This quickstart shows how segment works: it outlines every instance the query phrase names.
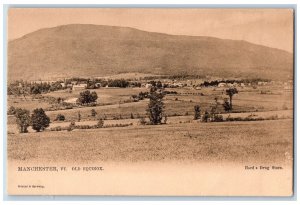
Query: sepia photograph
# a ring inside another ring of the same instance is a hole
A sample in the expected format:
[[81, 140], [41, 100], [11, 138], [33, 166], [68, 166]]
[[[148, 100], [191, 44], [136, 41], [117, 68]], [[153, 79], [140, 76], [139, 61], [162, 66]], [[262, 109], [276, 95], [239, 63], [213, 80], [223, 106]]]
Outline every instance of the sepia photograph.
[[9, 8], [7, 16], [7, 50], [6, 145], [7, 149], [6, 170], [7, 194], [12, 195], [81, 195], [114, 196], [293, 196], [294, 148], [294, 8]]

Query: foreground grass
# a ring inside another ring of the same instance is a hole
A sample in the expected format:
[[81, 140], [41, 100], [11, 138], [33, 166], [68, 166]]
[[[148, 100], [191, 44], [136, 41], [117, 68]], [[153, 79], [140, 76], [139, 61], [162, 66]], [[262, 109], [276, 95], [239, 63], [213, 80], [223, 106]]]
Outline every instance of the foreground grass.
[[7, 140], [8, 158], [14, 160], [57, 162], [77, 162], [120, 161], [184, 161], [215, 162], [219, 161], [226, 162], [258, 162], [270, 163], [277, 162], [284, 163], [291, 160], [293, 143], [293, 125], [292, 120], [278, 120], [274, 121], [236, 122], [210, 123], [194, 123], [176, 124], [153, 126], [146, 126], [119, 128], [111, 128], [91, 130], [78, 130], [70, 132], [50, 132], [9, 135]]

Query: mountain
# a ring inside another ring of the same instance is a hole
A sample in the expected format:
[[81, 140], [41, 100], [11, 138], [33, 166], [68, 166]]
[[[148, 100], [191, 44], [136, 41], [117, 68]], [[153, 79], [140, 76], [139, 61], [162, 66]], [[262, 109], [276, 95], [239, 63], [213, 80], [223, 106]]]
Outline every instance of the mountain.
[[143, 31], [131, 28], [110, 26], [79, 24], [73, 24], [38, 30], [22, 37], [8, 42], [8, 80], [22, 79], [26, 80], [49, 79], [54, 79], [58, 77], [82, 77], [103, 76], [129, 72], [134, 72], [156, 74], [173, 74], [208, 75], [222, 77], [259, 77], [275, 79], [282, 79], [293, 78], [293, 55], [285, 51], [254, 44], [244, 41], [228, 40], [209, 37], [195, 36], [171, 35]]

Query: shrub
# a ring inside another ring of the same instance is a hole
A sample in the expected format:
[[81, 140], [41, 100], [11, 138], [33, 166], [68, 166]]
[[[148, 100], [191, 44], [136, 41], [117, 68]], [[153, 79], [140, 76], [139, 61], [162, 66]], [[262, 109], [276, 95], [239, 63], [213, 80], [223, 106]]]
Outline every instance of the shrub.
[[201, 113], [200, 115], [201, 110], [199, 105], [195, 105], [194, 108], [194, 120], [196, 120], [200, 119], [201, 115]]
[[164, 124], [167, 124], [167, 115], [165, 115], [164, 118]]
[[67, 130], [69, 131], [73, 131], [71, 130], [75, 129], [76, 125], [75, 126], [75, 121], [71, 121], [70, 125], [69, 125]]
[[82, 121], [81, 120], [81, 115], [79, 111], [78, 113], [78, 122]]
[[104, 121], [101, 119], [99, 119], [97, 123], [97, 128], [102, 128], [104, 124]]
[[216, 115], [218, 114], [214, 115], [213, 123], [214, 122], [223, 122], [224, 120], [223, 121], [223, 116], [221, 115]]
[[270, 120], [275, 120], [279, 119], [278, 116], [279, 115], [275, 115], [271, 116], [265, 119]]
[[226, 119], [226, 121], [256, 121], [271, 120], [275, 120], [279, 119], [277, 115], [273, 115], [275, 116], [265, 117], [267, 118], [260, 117], [256, 118], [250, 117], [249, 116], [244, 118], [240, 117], [232, 117], [228, 116]]
[[204, 122], [208, 122], [210, 117], [210, 113], [209, 115], [208, 111], [205, 111], [204, 116], [203, 114], [202, 121]]
[[283, 110], [288, 110], [288, 107], [284, 104], [282, 107]]
[[66, 105], [65, 109], [73, 109], [73, 105]]
[[92, 108], [91, 112], [91, 116], [95, 117], [97, 114], [97, 113], [94, 108], [93, 110]]
[[9, 115], [15, 115], [16, 114], [16, 110], [15, 107], [11, 106], [10, 107], [7, 113]]
[[50, 131], [62, 131], [62, 128], [59, 126], [57, 127], [50, 128]]
[[139, 124], [144, 125], [146, 124], [146, 121], [144, 117], [141, 117], [139, 120]]
[[93, 127], [89, 125], [78, 125], [73, 128], [75, 129], [90, 129]]
[[65, 120], [65, 116], [61, 114], [59, 114], [57, 115], [55, 120], [60, 121], [64, 121]]

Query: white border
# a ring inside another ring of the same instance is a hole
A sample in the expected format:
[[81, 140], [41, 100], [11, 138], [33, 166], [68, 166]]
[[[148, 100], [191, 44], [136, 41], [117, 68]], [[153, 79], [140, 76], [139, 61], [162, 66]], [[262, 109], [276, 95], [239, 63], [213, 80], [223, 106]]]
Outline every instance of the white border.
[[[135, 4], [151, 6], [150, 4], [157, 4], [154, 6], [159, 6], [159, 4], [164, 4], [162, 5], [170, 4], [174, 5], [183, 4], [186, 6], [188, 4], [209, 4], [211, 7], [214, 3], [216, 7], [228, 4], [248, 5], [254, 4], [258, 5], [273, 4], [298, 4], [297, 0], [243, 0], [245, 1], [237, 0], [230, 0], [226, 1], [222, 0], [199, 1], [191, 0], [146, 0], [141, 2], [137, 0], [133, 1], [111, 0], [100, 1], [92, 0], [43, 0], [43, 2], [40, 0], [33, 0], [29, 1], [19, 0], [1, 0], [1, 11], [0, 15], [1, 21], [0, 20], [1, 28], [1, 34], [2, 40], [4, 32], [3, 27], [3, 14], [4, 4], [36, 4], [44, 5], [57, 4], [63, 5], [70, 4], [79, 6], [78, 4], [122, 4]], [[253, 204], [251, 203], [260, 204], [296, 204], [298, 201], [290, 201], [286, 202], [280, 201], [214, 201], [184, 201], [180, 201], [142, 201], [144, 202], [136, 201], [133, 202], [125, 200], [123, 204], [174, 204], [209, 204]], [[5, 88], [5, 82], [2, 82], [0, 89], [0, 95], [2, 99], [0, 103], [0, 116], [4, 116], [5, 112], [3, 109], [4, 102], [3, 99], [3, 92]], [[83, 204], [83, 201], [75, 201], [69, 202], [65, 201], [61, 202], [55, 201], [43, 201], [42, 204]], [[16, 201], [6, 201], [5, 204], [41, 204], [40, 201], [31, 202], [31, 201], [20, 202]], [[88, 204], [120, 204], [120, 201], [93, 201]], [[1, 174], [0, 181], [3, 185], [3, 172], [3, 153], [1, 152], [0, 160]], [[297, 85], [296, 90], [296, 102], [298, 102], [300, 92]], [[3, 62], [3, 46], [1, 46], [0, 55], [0, 62]], [[1, 123], [0, 127], [2, 139], [3, 139], [3, 123]], [[3, 69], [0, 73], [0, 77], [1, 81], [2, 81], [3, 77]], [[299, 15], [297, 15], [297, 23], [296, 27], [298, 27]], [[296, 127], [300, 127], [298, 119], [296, 123]], [[0, 192], [3, 193], [3, 186], [0, 186]], [[0, 140], [0, 144], [3, 149], [3, 142], [4, 141]], [[297, 63], [299, 59], [299, 52], [297, 52]], [[299, 79], [299, 72], [297, 72], [296, 79]], [[297, 156], [297, 164], [299, 164], [299, 159]], [[299, 140], [297, 140], [297, 148], [299, 144]], [[297, 178], [297, 185], [299, 181]], [[298, 47], [298, 41], [296, 47]], [[298, 109], [296, 115], [298, 115]], [[3, 200], [3, 194], [1, 199]], [[144, 200], [141, 197], [140, 200]], [[171, 198], [170, 198], [170, 200], [175, 200]]]

